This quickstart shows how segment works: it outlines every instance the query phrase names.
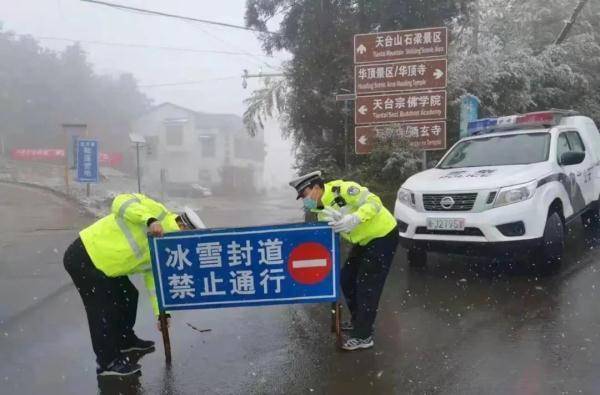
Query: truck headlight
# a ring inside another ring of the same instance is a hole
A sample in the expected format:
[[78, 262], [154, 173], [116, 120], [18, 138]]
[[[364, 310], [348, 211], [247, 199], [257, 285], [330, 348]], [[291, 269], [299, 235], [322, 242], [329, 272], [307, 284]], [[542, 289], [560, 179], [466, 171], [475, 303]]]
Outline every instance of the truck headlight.
[[398, 192], [397, 197], [398, 201], [407, 206], [414, 208], [416, 204], [415, 203], [415, 198], [414, 193], [406, 189], [402, 188], [400, 188]]
[[508, 205], [524, 201], [530, 199], [534, 195], [537, 188], [537, 180], [524, 184], [507, 187], [501, 189], [495, 202], [494, 207], [499, 207]]

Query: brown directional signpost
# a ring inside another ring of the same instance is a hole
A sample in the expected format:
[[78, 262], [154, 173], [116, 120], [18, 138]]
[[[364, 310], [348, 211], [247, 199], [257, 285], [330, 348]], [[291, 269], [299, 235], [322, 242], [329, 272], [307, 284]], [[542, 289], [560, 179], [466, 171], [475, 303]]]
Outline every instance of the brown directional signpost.
[[423, 151], [445, 149], [446, 143], [447, 69], [448, 33], [444, 26], [411, 30], [382, 32], [354, 35], [355, 85], [356, 100], [355, 105], [355, 148], [356, 154], [369, 154], [379, 140], [404, 140], [412, 147]]
[[410, 30], [381, 32], [364, 34], [358, 34], [354, 36], [354, 59], [356, 64], [378, 62], [386, 62], [400, 60], [429, 58], [430, 57], [447, 57], [448, 39], [447, 28], [443, 27]]
[[356, 100], [355, 111], [355, 123], [359, 125], [362, 124], [368, 124], [398, 122], [410, 122], [432, 120], [444, 120], [446, 117], [446, 91], [433, 91], [431, 92], [419, 92], [386, 94], [380, 95], [358, 96]]
[[416, 60], [404, 62], [382, 63], [376, 63], [360, 65], [355, 65], [355, 92], [358, 94], [369, 94], [379, 92], [387, 92], [421, 90], [434, 89], [442, 89], [446, 88], [447, 82], [447, 59], [433, 59], [431, 60]]
[[400, 123], [380, 125], [357, 126], [355, 129], [355, 150], [357, 154], [367, 154], [371, 152], [378, 140], [393, 141], [405, 140], [411, 148], [422, 150], [431, 150], [444, 149], [446, 146], [446, 121], [430, 121], [428, 122], [406, 123]]

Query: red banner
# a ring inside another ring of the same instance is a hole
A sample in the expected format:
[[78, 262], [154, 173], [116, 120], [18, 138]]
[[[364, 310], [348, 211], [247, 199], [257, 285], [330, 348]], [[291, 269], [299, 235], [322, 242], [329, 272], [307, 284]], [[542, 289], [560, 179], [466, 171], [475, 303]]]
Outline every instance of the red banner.
[[[64, 161], [65, 155], [64, 149], [24, 149], [20, 148], [11, 150], [11, 158], [15, 160], [36, 161]], [[123, 155], [120, 153], [105, 153], [101, 152], [99, 158], [100, 164], [104, 166], [117, 167], [123, 162]]]

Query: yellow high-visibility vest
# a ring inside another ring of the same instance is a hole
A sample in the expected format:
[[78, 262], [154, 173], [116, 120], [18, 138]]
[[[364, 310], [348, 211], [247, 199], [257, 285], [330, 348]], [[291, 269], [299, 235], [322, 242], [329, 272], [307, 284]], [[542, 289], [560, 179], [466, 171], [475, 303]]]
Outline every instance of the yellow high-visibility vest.
[[147, 223], [150, 218], [156, 218], [161, 224], [165, 233], [180, 230], [176, 220], [177, 215], [168, 211], [165, 206], [141, 194], [124, 194], [116, 196], [111, 207], [111, 213], [81, 231], [80, 237], [95, 267], [109, 277], [115, 277], [136, 274], [142, 274], [149, 293], [155, 315], [159, 313], [153, 276], [152, 272], [147, 234]]
[[[364, 246], [374, 239], [385, 236], [396, 227], [397, 223], [394, 217], [383, 205], [380, 198], [358, 183], [341, 180], [336, 180], [324, 184], [324, 193], [321, 200], [324, 207], [330, 207], [340, 211], [344, 214], [356, 214], [362, 222], [350, 232], [346, 233], [340, 235], [351, 243]], [[318, 216], [319, 220], [326, 220], [321, 210], [317, 209]]]

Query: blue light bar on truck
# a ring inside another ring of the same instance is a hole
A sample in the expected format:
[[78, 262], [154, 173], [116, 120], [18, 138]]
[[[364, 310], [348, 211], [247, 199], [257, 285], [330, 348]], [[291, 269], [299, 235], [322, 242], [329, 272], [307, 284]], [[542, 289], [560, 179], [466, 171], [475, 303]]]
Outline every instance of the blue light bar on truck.
[[567, 116], [577, 115], [577, 112], [566, 110], [552, 110], [548, 111], [533, 112], [521, 115], [514, 115], [495, 118], [488, 118], [476, 120], [468, 123], [468, 135], [471, 136], [479, 134], [492, 132], [497, 130], [508, 129], [513, 129], [518, 127], [547, 126], [553, 126], [557, 125], [562, 117]]
[[474, 135], [479, 132], [493, 128], [497, 126], [498, 118], [486, 118], [477, 120], [468, 123], [468, 135]]

